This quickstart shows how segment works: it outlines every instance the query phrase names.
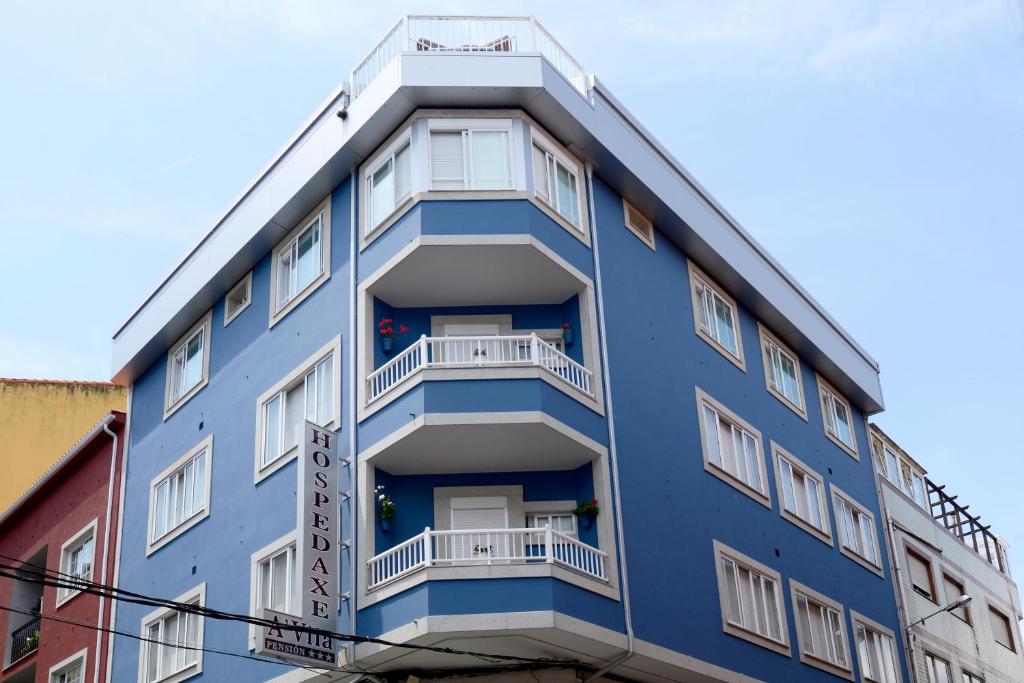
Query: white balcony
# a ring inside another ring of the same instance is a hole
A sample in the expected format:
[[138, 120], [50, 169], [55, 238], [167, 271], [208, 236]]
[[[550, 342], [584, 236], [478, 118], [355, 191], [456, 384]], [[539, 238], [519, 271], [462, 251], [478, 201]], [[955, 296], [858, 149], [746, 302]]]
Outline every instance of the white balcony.
[[586, 81], [584, 69], [547, 31], [541, 24], [531, 17], [405, 16], [391, 30], [351, 72], [351, 98], [357, 98], [396, 56], [404, 52], [479, 53], [538, 53], [548, 60], [556, 70], [582, 94], [586, 94]]
[[444, 337], [423, 337], [367, 376], [367, 395], [369, 404], [385, 395], [419, 372], [429, 368], [452, 369], [505, 367], [538, 367], [589, 397], [594, 397], [594, 380], [592, 372], [534, 334], [517, 336]]
[[608, 554], [549, 527], [539, 528], [453, 530], [435, 531], [428, 527], [420, 534], [368, 560], [368, 589], [372, 591], [420, 570], [432, 567], [449, 567], [473, 565], [547, 564], [557, 565], [602, 582], [608, 582]]

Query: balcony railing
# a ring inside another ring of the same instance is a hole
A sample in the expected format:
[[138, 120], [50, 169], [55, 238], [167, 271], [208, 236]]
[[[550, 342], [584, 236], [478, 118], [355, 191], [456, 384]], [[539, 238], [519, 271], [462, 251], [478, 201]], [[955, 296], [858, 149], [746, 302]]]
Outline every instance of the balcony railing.
[[368, 560], [369, 589], [375, 589], [427, 567], [473, 565], [526, 564], [555, 564], [575, 571], [600, 581], [607, 581], [607, 553], [548, 527], [538, 528], [433, 531], [428, 527], [420, 534]]
[[11, 634], [11, 662], [12, 664], [26, 657], [36, 651], [39, 645], [40, 617], [35, 617], [28, 622], [14, 630]]
[[368, 402], [374, 401], [419, 371], [426, 368], [465, 368], [533, 366], [541, 368], [589, 396], [593, 396], [593, 373], [589, 370], [534, 334], [517, 336], [444, 337], [431, 337], [421, 336], [419, 340], [398, 354], [367, 377]]
[[586, 80], [583, 68], [533, 17], [408, 16], [402, 18], [364, 59], [353, 70], [351, 76], [351, 98], [357, 98], [392, 60], [402, 52], [489, 53], [539, 53], [582, 94], [586, 94]]

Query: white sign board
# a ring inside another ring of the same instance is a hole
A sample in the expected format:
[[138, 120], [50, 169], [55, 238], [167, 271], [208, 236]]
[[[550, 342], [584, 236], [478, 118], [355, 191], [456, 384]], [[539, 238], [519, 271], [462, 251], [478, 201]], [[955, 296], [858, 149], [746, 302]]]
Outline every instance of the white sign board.
[[[300, 592], [301, 611], [298, 617], [264, 609], [264, 619], [290, 625], [300, 625], [331, 632], [337, 632], [340, 584], [339, 552], [338, 543], [340, 525], [338, 493], [338, 436], [306, 420], [298, 453], [296, 566]], [[337, 661], [333, 638], [287, 630], [271, 626], [261, 626], [257, 639], [257, 653], [309, 664], [335, 666]]]

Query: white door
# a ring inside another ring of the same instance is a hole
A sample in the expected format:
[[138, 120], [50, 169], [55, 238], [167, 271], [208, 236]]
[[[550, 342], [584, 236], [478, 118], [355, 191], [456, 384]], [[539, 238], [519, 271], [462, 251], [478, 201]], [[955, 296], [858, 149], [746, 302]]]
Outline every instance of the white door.
[[[443, 343], [440, 355], [443, 362], [454, 364], [477, 364], [501, 362], [501, 345], [497, 342], [480, 341], [479, 337], [498, 336], [500, 327], [496, 324], [474, 324], [454, 323], [444, 325], [444, 337], [455, 338]], [[466, 337], [470, 339], [457, 339]]]
[[471, 533], [453, 535], [451, 549], [453, 560], [461, 560], [507, 558], [510, 546], [508, 534], [494, 531], [508, 528], [507, 497], [467, 497], [451, 499], [451, 530], [491, 530]]

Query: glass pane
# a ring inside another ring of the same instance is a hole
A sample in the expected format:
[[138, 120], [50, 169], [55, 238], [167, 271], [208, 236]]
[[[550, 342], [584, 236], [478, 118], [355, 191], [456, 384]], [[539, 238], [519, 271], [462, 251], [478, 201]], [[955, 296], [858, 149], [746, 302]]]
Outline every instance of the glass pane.
[[794, 514], [797, 514], [797, 510], [793, 486], [793, 471], [791, 465], [787, 460], [780, 458], [778, 462], [780, 471], [783, 490], [783, 504], [785, 509]]
[[557, 164], [557, 201], [559, 213], [574, 225], [579, 226], [577, 183], [575, 175], [561, 164]]
[[321, 219], [318, 217], [313, 224], [300, 234], [297, 243], [297, 258], [296, 293], [302, 290], [320, 274], [322, 263], [320, 248], [320, 229]]
[[333, 404], [333, 356], [330, 356], [319, 364], [317, 375], [317, 383], [318, 399], [317, 397], [318, 411], [316, 419], [318, 424], [325, 425], [330, 422], [334, 415]]
[[735, 564], [729, 559], [723, 558], [721, 560], [725, 576], [726, 606], [728, 611], [727, 616], [728, 621], [738, 625], [742, 625], [742, 618], [738, 586], [738, 578]]
[[272, 587], [271, 582], [270, 560], [268, 559], [259, 563], [259, 592], [257, 604], [258, 608], [266, 608], [271, 606]]
[[746, 432], [743, 432], [743, 445], [747, 463], [747, 467], [749, 478], [749, 484], [758, 491], [762, 490], [760, 466], [757, 444], [753, 436]]
[[897, 675], [896, 660], [893, 641], [889, 637], [883, 636], [878, 636], [880, 667], [883, 673], [881, 677], [883, 683], [895, 683], [899, 680]]
[[751, 572], [750, 577], [752, 596], [753, 594], [756, 619], [756, 630], [763, 635], [768, 633], [766, 606], [764, 587], [761, 576]]
[[717, 413], [712, 409], [704, 404], [704, 419], [709, 461], [720, 467], [722, 466], [722, 458], [719, 445], [719, 437], [718, 430]]
[[146, 643], [147, 679], [148, 683], [158, 680], [159, 676], [159, 653], [160, 649], [158, 643], [160, 640], [160, 624], [156, 623], [151, 625], [148, 630], [147, 637], [150, 642]]
[[814, 637], [812, 632], [810, 610], [806, 598], [799, 595], [797, 597], [797, 612], [796, 616], [798, 628], [800, 631], [804, 651], [812, 653], [815, 651], [814, 642]]
[[193, 497], [191, 503], [190, 514], [193, 514], [204, 508], [205, 504], [206, 480], [206, 452], [204, 451], [197, 456], [194, 462], [195, 481], [193, 491]]
[[279, 254], [279, 259], [277, 277], [277, 308], [282, 307], [291, 298], [291, 290], [290, 286], [293, 261], [291, 253], [291, 245], [287, 248], [282, 250]]
[[166, 533], [167, 525], [168, 490], [169, 486], [167, 482], [163, 482], [157, 488], [154, 514], [154, 518], [153, 540], [159, 538]]
[[394, 163], [395, 167], [395, 203], [396, 207], [403, 200], [411, 194], [410, 153], [410, 147], [407, 145], [396, 154]]
[[203, 339], [204, 335], [202, 331], [188, 341], [185, 356], [185, 371], [184, 384], [182, 388], [182, 394], [197, 384], [202, 379], [203, 351]]
[[853, 510], [845, 502], [841, 504], [845, 529], [845, 545], [850, 549], [859, 553], [860, 549]]
[[717, 341], [731, 353], [737, 355], [738, 351], [732, 311], [728, 304], [722, 299], [714, 294], [714, 313], [717, 325]]
[[782, 386], [781, 391], [792, 402], [797, 405], [801, 405], [800, 395], [797, 380], [797, 373], [795, 365], [792, 359], [780, 352], [780, 359]]
[[837, 435], [843, 442], [852, 447], [854, 442], [853, 440], [849, 415], [845, 405], [838, 401], [834, 401], [834, 406], [836, 411], [837, 429]]
[[287, 601], [289, 593], [287, 581], [288, 575], [288, 556], [287, 551], [279, 554], [271, 559], [270, 563], [271, 583], [271, 602], [270, 607], [275, 610], [280, 611], [287, 611], [288, 606]]
[[769, 632], [769, 636], [777, 640], [781, 640], [781, 628], [780, 607], [774, 581], [764, 579], [765, 599], [767, 609]]
[[[199, 639], [198, 632], [200, 617], [196, 615], [189, 615], [186, 632], [185, 643], [194, 648], [199, 646]], [[188, 650], [185, 657], [186, 665], [191, 665], [198, 661], [198, 650]]]
[[473, 189], [506, 189], [511, 187], [511, 170], [509, 160], [509, 147], [507, 131], [472, 131], [470, 156], [472, 183]]
[[191, 516], [194, 493], [194, 479], [195, 471], [193, 462], [189, 462], [184, 468], [183, 481], [183, 493], [182, 498], [183, 502], [182, 509], [182, 521]]
[[175, 400], [180, 397], [183, 393], [182, 387], [184, 386], [184, 348], [175, 354], [172, 360], [171, 387], [171, 399]]
[[[177, 670], [176, 653], [176, 648], [172, 645], [160, 645], [161, 657], [161, 674], [165, 676]], [[164, 619], [164, 626], [162, 636], [163, 643], [176, 643], [178, 636], [178, 615], [175, 613]]]
[[465, 189], [465, 166], [464, 135], [463, 131], [432, 131], [430, 137], [431, 188], [439, 190], [458, 190]]
[[375, 226], [387, 217], [395, 207], [395, 187], [393, 169], [393, 161], [389, 159], [384, 165], [373, 174], [370, 180], [370, 199], [371, 225]]
[[304, 400], [303, 391], [303, 385], [299, 384], [298, 386], [288, 391], [285, 396], [284, 423], [282, 427], [284, 431], [284, 451], [286, 452], [298, 444], [299, 434], [303, 427]]
[[824, 528], [821, 506], [821, 503], [818, 482], [809, 477], [805, 477], [805, 483], [807, 494], [807, 501], [811, 524], [820, 530]]
[[264, 425], [263, 464], [267, 464], [280, 455], [281, 431], [281, 395], [279, 394], [265, 404]]
[[535, 193], [547, 201], [550, 201], [548, 189], [548, 179], [545, 153], [535, 145], [532, 150], [533, 154], [533, 165]]
[[876, 562], [876, 556], [874, 540], [874, 532], [870, 518], [865, 515], [858, 514], [858, 519], [862, 541], [862, 551], [865, 558], [872, 562]]
[[313, 370], [307, 373], [304, 379], [304, 399], [305, 403], [304, 414], [305, 418], [313, 422], [317, 422], [317, 390], [316, 386], [317, 382], [317, 376], [316, 367]]

